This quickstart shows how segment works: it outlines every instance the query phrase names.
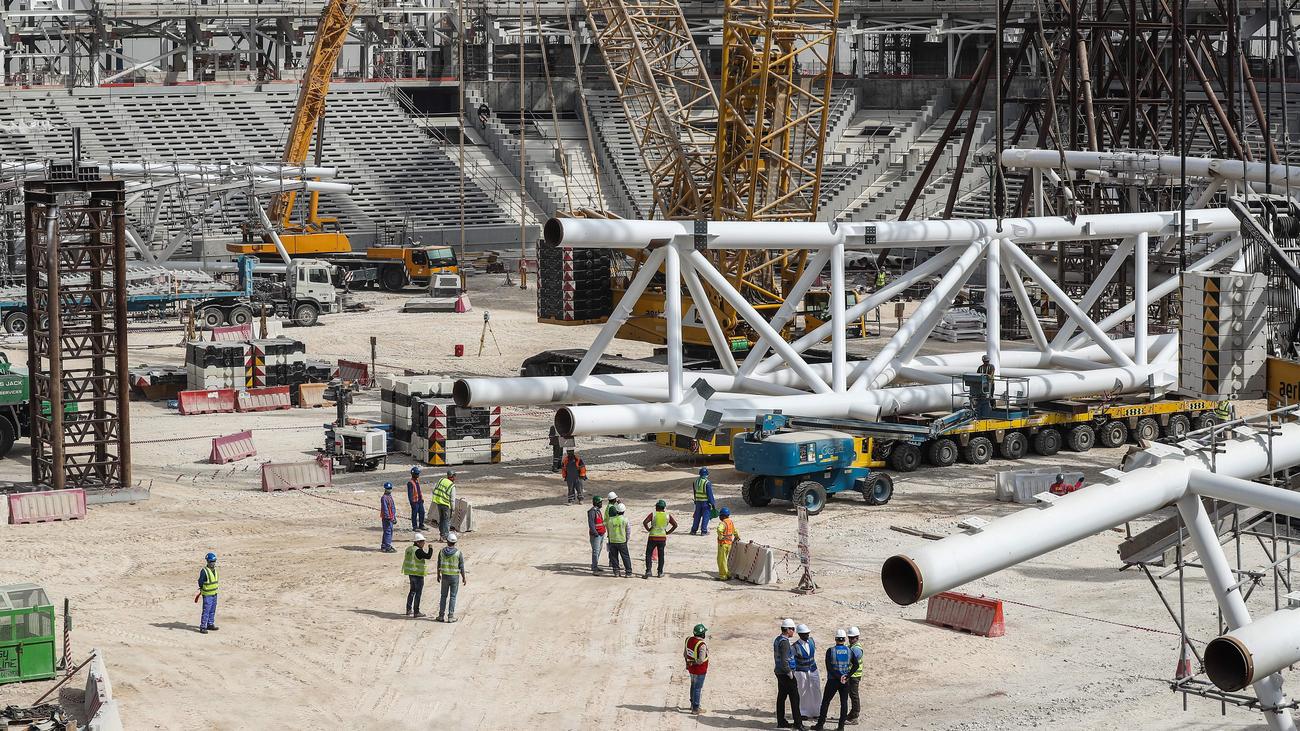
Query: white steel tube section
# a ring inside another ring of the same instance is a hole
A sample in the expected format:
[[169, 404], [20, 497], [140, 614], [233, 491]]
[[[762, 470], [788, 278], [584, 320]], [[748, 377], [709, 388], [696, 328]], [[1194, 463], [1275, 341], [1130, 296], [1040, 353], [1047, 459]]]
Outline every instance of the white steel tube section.
[[830, 393], [832, 389], [808, 365], [753, 307], [742, 295], [736, 291], [699, 251], [691, 250], [688, 255], [691, 265], [715, 291], [719, 293], [746, 321], [760, 336], [765, 338], [786, 362], [804, 381], [809, 388], [818, 393]]
[[[1229, 241], [1188, 266], [1185, 271], [1190, 272], [1201, 271], [1215, 265], [1240, 251], [1242, 244], [1242, 237], [1231, 237]], [[1107, 331], [1134, 316], [1134, 303], [1130, 302], [1096, 324], [1103, 331]], [[1148, 291], [1148, 301], [1154, 301], [1169, 295], [1179, 286], [1180, 276], [1175, 273]], [[1087, 341], [1087, 336], [1079, 335], [1072, 339], [1066, 347], [1072, 349]]]
[[970, 273], [972, 268], [989, 245], [989, 239], [980, 238], [970, 243], [957, 261], [944, 275], [931, 292], [889, 341], [876, 355], [868, 366], [859, 372], [853, 384], [853, 391], [863, 391], [876, 380], [913, 339], [923, 342], [941, 314]]
[[1109, 355], [1117, 365], [1134, 365], [1134, 361], [1111, 342], [1104, 330], [1091, 320], [1055, 282], [1045, 273], [1013, 242], [1007, 241], [1005, 251], [1018, 267], [1036, 281], [1046, 290], [1050, 298], [1078, 323], [1089, 336]]
[[1281, 513], [1295, 517], [1300, 517], [1300, 494], [1289, 490], [1283, 490], [1231, 476], [1216, 473], [1196, 471], [1192, 473], [1189, 483], [1190, 489], [1198, 494], [1271, 512]]
[[1040, 351], [1048, 351], [1050, 346], [1040, 323], [1037, 312], [1030, 300], [1019, 273], [1010, 262], [999, 258], [1006, 279], [1029, 330], [1031, 338]]
[[1134, 285], [1134, 352], [1135, 362], [1140, 365], [1145, 365], [1148, 361], [1147, 343], [1148, 339], [1148, 258], [1149, 238], [1147, 232], [1141, 232], [1134, 237], [1133, 275]]
[[831, 382], [832, 392], [841, 393], [847, 390], [846, 373], [846, 362], [847, 358], [845, 322], [845, 264], [843, 243], [833, 247], [830, 264], [831, 273], [830, 304], [829, 302], [832, 329], [831, 354], [832, 375]]
[[665, 291], [666, 342], [669, 377], [669, 400], [675, 403], [681, 401], [683, 386], [682, 319], [681, 294], [681, 262], [680, 255], [675, 245], [671, 243], [665, 247], [664, 269]]
[[[1059, 499], [1048, 507], [1027, 509], [990, 522], [977, 532], [960, 534], [925, 544], [887, 560], [882, 570], [882, 581], [892, 600], [904, 606], [975, 580], [1156, 510], [1187, 493], [1190, 470], [1210, 470], [1210, 456], [1202, 452], [1158, 458], [1157, 463], [1128, 472], [1113, 483], [1093, 485]], [[1270, 465], [1268, 438], [1260, 434], [1225, 441], [1216, 461], [1220, 474], [1245, 478], [1300, 464], [1300, 423], [1283, 424], [1272, 441], [1273, 451]], [[1062, 376], [1090, 378], [1101, 371]]]
[[1210, 680], [1223, 691], [1236, 692], [1293, 664], [1300, 662], [1300, 607], [1283, 607], [1273, 613], [1230, 631], [1208, 643], [1204, 656], [1205, 670]]
[[[831, 250], [819, 250], [807, 261], [799, 279], [787, 294], [781, 306], [770, 320], [773, 330], [778, 331], [797, 313], [798, 306], [805, 294], [817, 278], [831, 256]], [[771, 346], [764, 337], [760, 336], [759, 340], [741, 365], [740, 371], [741, 375], [750, 375], [758, 369]], [[796, 352], [803, 352], [796, 347]]]
[[[1079, 302], [1080, 309], [1086, 312], [1091, 309], [1113, 279], [1121, 266], [1131, 253], [1133, 248], [1133, 238], [1129, 238], [1122, 241], [1110, 258], [1099, 272], [1091, 285]], [[1059, 349], [1068, 341], [1077, 328], [1077, 322], [1069, 316], [1050, 344], [1052, 348]]]
[[686, 284], [697, 313], [704, 325], [724, 373], [737, 374], [738, 368], [726, 337], [723, 332], [706, 290], [700, 282], [697, 275], [689, 265], [682, 268], [682, 278]]
[[[1065, 151], [1063, 160], [1061, 151], [1040, 149], [1008, 149], [1003, 151], [1002, 162], [1009, 167], [1026, 167], [1040, 169], [1086, 169], [1131, 173], [1135, 170], [1179, 176], [1183, 162], [1178, 155], [1160, 155], [1136, 152], [1123, 152]], [[1187, 177], [1218, 177], [1230, 180], [1264, 183], [1268, 175], [1274, 183], [1285, 180], [1288, 174], [1300, 178], [1300, 167], [1212, 158], [1187, 158], [1185, 162]]]
[[1004, 240], [994, 240], [988, 245], [986, 253], [985, 281], [985, 294], [984, 301], [986, 317], [986, 353], [995, 369], [1000, 363], [1001, 305], [1000, 278], [1001, 280], [1000, 251]]
[[291, 263], [291, 258], [288, 253], [270, 220], [264, 208], [258, 200], [254, 199], [248, 206], [255, 211], [282, 260], [287, 265]]
[[[963, 219], [861, 223], [823, 223], [752, 221], [706, 222], [708, 249], [827, 249], [842, 243], [850, 250], [870, 250], [904, 246], [963, 246], [976, 239], [1004, 235], [1021, 243], [1127, 238], [1140, 232], [1164, 233], [1177, 224], [1179, 211], [1084, 215], [1072, 221], [1056, 216], [1002, 219], [1000, 230], [995, 219]], [[547, 244], [583, 248], [642, 248], [656, 241], [676, 240], [684, 244], [694, 241], [695, 222], [689, 221], [554, 218], [547, 221], [543, 230]], [[1240, 224], [1228, 209], [1193, 209], [1187, 212], [1188, 228], [1201, 234], [1234, 231]], [[875, 243], [868, 245], [866, 231], [874, 232]]]
[[595, 366], [618, 331], [630, 316], [634, 305], [651, 280], [663, 261], [667, 247], [662, 250], [651, 252], [643, 263], [616, 306], [577, 366], [573, 375], [575, 381], [581, 381], [590, 375]]
[[[846, 311], [846, 320], [851, 321], [880, 306], [921, 279], [947, 266], [961, 255], [958, 249], [946, 249], [910, 271], [903, 274]], [[797, 353], [803, 353], [809, 348], [824, 341], [831, 330], [831, 323], [824, 323], [812, 331], [797, 339], [791, 346]], [[767, 373], [781, 364], [779, 357], [766, 358], [757, 369], [757, 373]]]
[[[1250, 616], [1226, 557], [1218, 540], [1217, 532], [1208, 517], [1200, 497], [1190, 492], [1177, 500], [1178, 512], [1189, 529], [1189, 537], [1200, 558], [1205, 574], [1222, 612], [1225, 623], [1232, 631], [1250, 624]], [[1253, 685], [1257, 696], [1262, 705], [1275, 708], [1285, 702], [1280, 676], [1270, 674], [1255, 681]], [[1276, 731], [1294, 731], [1296, 726], [1288, 711], [1266, 710], [1264, 714], [1270, 728]]]

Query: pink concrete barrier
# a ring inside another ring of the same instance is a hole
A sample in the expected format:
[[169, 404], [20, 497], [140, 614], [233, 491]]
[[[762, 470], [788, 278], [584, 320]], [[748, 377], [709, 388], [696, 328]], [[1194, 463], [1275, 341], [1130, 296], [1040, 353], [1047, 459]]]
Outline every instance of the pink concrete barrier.
[[210, 456], [210, 464], [225, 464], [256, 455], [257, 451], [252, 439], [251, 431], [246, 430], [241, 432], [214, 438], [212, 442]]
[[85, 492], [81, 489], [67, 489], [63, 490], [8, 494], [9, 524], [20, 524], [82, 519], [86, 514]]

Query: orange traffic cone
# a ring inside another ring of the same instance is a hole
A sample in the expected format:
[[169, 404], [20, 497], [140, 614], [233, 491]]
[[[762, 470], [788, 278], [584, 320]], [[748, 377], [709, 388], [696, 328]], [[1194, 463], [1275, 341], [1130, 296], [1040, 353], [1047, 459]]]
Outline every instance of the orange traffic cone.
[[1180, 657], [1178, 661], [1175, 673], [1175, 680], [1181, 680], [1193, 676], [1191, 654], [1185, 641], [1180, 644]]

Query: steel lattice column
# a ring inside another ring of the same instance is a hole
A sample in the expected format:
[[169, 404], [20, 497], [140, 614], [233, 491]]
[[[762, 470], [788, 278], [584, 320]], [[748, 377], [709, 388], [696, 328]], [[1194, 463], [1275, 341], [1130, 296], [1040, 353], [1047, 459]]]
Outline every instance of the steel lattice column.
[[122, 180], [73, 179], [37, 180], [25, 183], [29, 374], [32, 380], [28, 419], [32, 446], [32, 481], [54, 489], [74, 488], [101, 489], [122, 488], [130, 483], [129, 417], [127, 379], [126, 277], [124, 184]]

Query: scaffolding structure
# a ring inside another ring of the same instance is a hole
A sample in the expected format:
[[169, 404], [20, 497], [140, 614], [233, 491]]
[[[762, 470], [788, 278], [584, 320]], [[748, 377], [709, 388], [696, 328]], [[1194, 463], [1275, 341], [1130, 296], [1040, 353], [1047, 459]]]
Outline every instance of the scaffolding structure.
[[28, 330], [28, 370], [31, 381], [28, 421], [32, 442], [31, 477], [34, 484], [50, 488], [117, 489], [131, 484], [127, 334], [126, 285], [125, 182], [99, 176], [93, 166], [84, 170], [75, 162], [56, 178], [26, 181], [25, 188]]

